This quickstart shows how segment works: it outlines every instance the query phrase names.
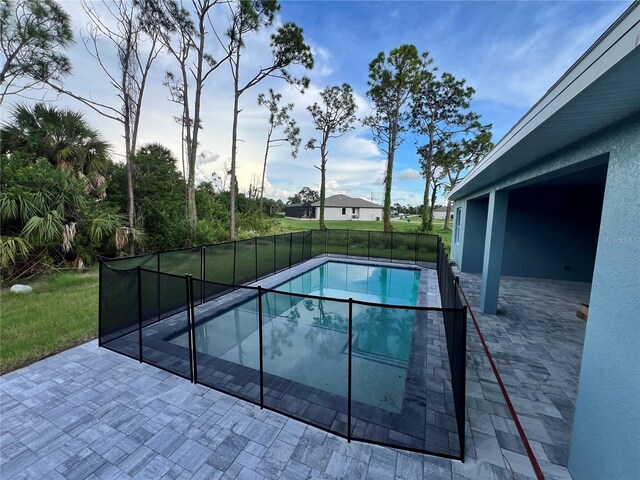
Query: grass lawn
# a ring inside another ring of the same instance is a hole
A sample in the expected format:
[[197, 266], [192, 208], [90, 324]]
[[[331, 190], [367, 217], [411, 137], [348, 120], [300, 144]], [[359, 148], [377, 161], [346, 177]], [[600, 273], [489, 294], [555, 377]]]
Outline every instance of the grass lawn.
[[[62, 272], [43, 276], [29, 283], [35, 290], [28, 295], [11, 295], [5, 287], [0, 292], [0, 373], [5, 373], [23, 366], [96, 337], [97, 333], [98, 298], [98, 273], [96, 267], [87, 273]], [[329, 229], [344, 229], [382, 231], [384, 223], [373, 221], [339, 221], [326, 221]], [[191, 256], [177, 252], [167, 256], [162, 269], [182, 275], [192, 261]], [[317, 229], [317, 221], [308, 220], [280, 219], [277, 224], [276, 233]], [[225, 282], [229, 281], [223, 258], [218, 258], [217, 265], [207, 264], [208, 277], [221, 277], [212, 279]], [[393, 221], [394, 232], [418, 232], [420, 227], [420, 217], [405, 221]], [[270, 270], [273, 260], [272, 246], [262, 250], [259, 243], [259, 272]], [[441, 236], [448, 251], [452, 233], [443, 231], [443, 221], [436, 221], [432, 233]], [[285, 245], [278, 244], [276, 250], [278, 268], [288, 263], [288, 241]], [[249, 256], [239, 253], [238, 266], [255, 264], [255, 258], [250, 248]], [[225, 260], [232, 262], [232, 255], [230, 250]], [[287, 254], [282, 253], [286, 246]]]
[[43, 276], [29, 284], [33, 287], [33, 293], [26, 295], [10, 294], [7, 288], [0, 291], [1, 316], [0, 327], [0, 373], [5, 373], [84, 342], [97, 336], [98, 286], [98, 271], [94, 269], [83, 274], [64, 272]]

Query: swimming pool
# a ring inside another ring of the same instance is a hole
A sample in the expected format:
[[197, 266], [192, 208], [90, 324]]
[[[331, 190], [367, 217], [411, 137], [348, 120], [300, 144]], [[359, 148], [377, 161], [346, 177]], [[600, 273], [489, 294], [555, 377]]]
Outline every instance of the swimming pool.
[[[352, 355], [352, 394], [354, 400], [396, 413], [401, 412], [416, 311], [401, 306], [416, 306], [421, 274], [420, 269], [387, 267], [375, 265], [328, 261], [263, 293], [262, 306], [264, 372], [338, 395], [347, 397], [349, 303], [335, 299], [352, 299], [356, 301], [394, 305], [399, 308], [387, 308], [361, 303], [352, 303], [353, 332]], [[196, 333], [196, 352], [259, 370], [258, 298], [254, 290], [252, 295], [225, 310], [197, 318]], [[169, 341], [186, 348], [188, 340], [186, 332]], [[309, 295], [326, 298], [309, 298], [300, 295]]]

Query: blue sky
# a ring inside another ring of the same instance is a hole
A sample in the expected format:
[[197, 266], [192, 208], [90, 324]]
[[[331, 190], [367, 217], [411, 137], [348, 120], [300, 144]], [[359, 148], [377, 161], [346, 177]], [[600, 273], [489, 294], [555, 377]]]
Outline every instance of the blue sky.
[[[242, 99], [238, 169], [240, 188], [244, 190], [257, 179], [264, 147], [267, 113], [255, 103], [257, 95], [270, 87], [283, 92], [286, 99], [295, 103], [294, 114], [301, 127], [304, 142], [314, 134], [306, 106], [319, 99], [318, 92], [326, 86], [349, 82], [356, 91], [360, 117], [369, 114], [366, 96], [368, 64], [380, 51], [387, 51], [404, 43], [412, 43], [421, 51], [429, 51], [441, 71], [448, 71], [477, 89], [472, 108], [482, 115], [483, 121], [493, 124], [494, 141], [498, 140], [628, 6], [629, 2], [377, 2], [284, 1], [277, 23], [293, 21], [300, 25], [315, 54], [316, 68], [310, 74], [312, 86], [304, 96], [278, 82], [268, 82], [249, 91]], [[328, 168], [329, 193], [343, 193], [381, 200], [383, 189], [381, 181], [386, 161], [366, 128], [359, 127], [330, 146]], [[231, 87], [228, 70], [220, 69], [205, 88], [204, 119], [198, 175], [199, 179], [210, 179], [212, 171], [223, 174], [230, 155]], [[166, 89], [161, 85], [164, 72], [173, 68], [169, 57], [161, 57], [151, 77], [142, 120], [141, 142], [160, 141], [172, 149], [177, 156], [180, 152], [180, 131], [174, 120], [176, 106], [168, 102]], [[317, 152], [301, 152], [294, 160], [282, 146], [272, 152], [267, 175], [268, 195], [285, 199], [304, 186], [318, 187], [320, 173], [311, 166], [318, 163]], [[75, 91], [108, 101], [113, 99], [113, 93], [86, 52], [77, 33], [86, 21], [78, 1], [69, 0], [61, 2], [72, 15], [78, 41], [70, 51], [75, 73], [67, 85]], [[392, 201], [416, 205], [421, 203], [424, 183], [419, 174], [413, 136], [409, 134], [396, 156]], [[269, 30], [263, 30], [248, 40], [246, 75], [263, 63], [268, 53]], [[122, 152], [120, 126], [87, 112], [87, 117], [103, 131], [117, 154]], [[74, 100], [61, 98], [58, 103], [82, 109]], [[224, 14], [219, 14], [217, 22], [224, 23]]]

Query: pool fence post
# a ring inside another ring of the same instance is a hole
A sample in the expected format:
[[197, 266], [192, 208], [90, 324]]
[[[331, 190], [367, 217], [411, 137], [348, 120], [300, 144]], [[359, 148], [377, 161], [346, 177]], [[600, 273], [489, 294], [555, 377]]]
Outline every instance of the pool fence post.
[[368, 233], [368, 242], [367, 255], [367, 259], [370, 260], [370, 252], [371, 234], [371, 230], [369, 230]]
[[98, 346], [101, 347], [102, 345], [102, 302], [103, 280], [103, 260], [99, 257], [99, 273], [98, 296]]
[[192, 337], [192, 365], [193, 371], [192, 373], [193, 383], [196, 384], [198, 383], [197, 376], [197, 358], [196, 341], [195, 318], [195, 304], [193, 295], [194, 291], [193, 284], [193, 277], [189, 274], [189, 282], [190, 302], [189, 306], [190, 310], [190, 315], [191, 323], [189, 326], [189, 333]]
[[187, 324], [188, 342], [189, 356], [190, 378], [191, 382], [194, 383], [193, 366], [193, 357], [192, 334], [192, 318], [191, 320], [192, 310], [191, 308], [192, 300], [191, 290], [192, 284], [190, 281], [190, 274], [185, 274], [185, 284], [186, 302]]
[[255, 270], [255, 279], [257, 282], [258, 276], [258, 256], [257, 237], [254, 237], [254, 242]]
[[233, 290], [235, 290], [236, 282], [236, 261], [237, 245], [237, 241], [234, 241], [233, 263]]
[[206, 249], [204, 245], [202, 245], [201, 248], [201, 273], [200, 277], [201, 283], [201, 302], [199, 303], [203, 304], [204, 302], [204, 296], [205, 286], [204, 281], [206, 277]]
[[306, 232], [303, 232], [302, 235], [302, 254], [301, 261], [304, 262], [305, 258], [305, 236]]
[[325, 257], [328, 256], [328, 229], [325, 228], [324, 230], [325, 240]]
[[277, 240], [277, 236], [275, 233], [273, 236], [273, 273], [275, 273], [277, 264], [276, 259], [277, 250], [276, 248]]
[[263, 333], [262, 310], [262, 288], [259, 284], [258, 289], [258, 320], [259, 342], [259, 351], [260, 357], [259, 361], [260, 375], [260, 408], [263, 409], [264, 407], [264, 379], [263, 356]]
[[[466, 402], [466, 354], [467, 350], [466, 345], [467, 319], [467, 306], [463, 304], [462, 311], [462, 331], [460, 335], [461, 339], [461, 350], [460, 354], [461, 376], [460, 382], [461, 388], [460, 396], [461, 410], [463, 417], [461, 422], [458, 422], [462, 425], [465, 425]], [[464, 462], [465, 458], [465, 438], [464, 427], [460, 427], [462, 431], [459, 434], [461, 457], [461, 461]], [[458, 282], [458, 288], [459, 286], [459, 280]]]
[[161, 311], [160, 304], [161, 306], [160, 295], [160, 261], [160, 252], [157, 252], [156, 257], [157, 255], [157, 280], [156, 284], [157, 292], [157, 320], [160, 321], [161, 317]]
[[346, 248], [346, 252], [347, 260], [349, 257], [349, 229], [347, 229], [347, 235]]
[[141, 278], [141, 268], [138, 264], [137, 271], [137, 291], [138, 299], [137, 297], [138, 311], [138, 336], [139, 346], [138, 350], [140, 364], [143, 360], [142, 335], [142, 301], [141, 297], [142, 293]]
[[391, 230], [391, 246], [390, 250], [391, 254], [390, 262], [393, 263], [393, 253], [394, 243], [393, 230]]
[[292, 242], [293, 234], [291, 231], [290, 235], [289, 248], [289, 268], [291, 268], [291, 264], [292, 246]]
[[415, 259], [415, 263], [417, 266], [418, 262], [418, 243], [419, 245], [418, 238], [418, 234], [416, 231], [415, 236], [414, 251]]
[[349, 305], [348, 346], [348, 411], [347, 432], [347, 436], [348, 442], [351, 442], [352, 404], [352, 342], [353, 340], [352, 336], [353, 330], [352, 323], [353, 325], [353, 299], [349, 297]]

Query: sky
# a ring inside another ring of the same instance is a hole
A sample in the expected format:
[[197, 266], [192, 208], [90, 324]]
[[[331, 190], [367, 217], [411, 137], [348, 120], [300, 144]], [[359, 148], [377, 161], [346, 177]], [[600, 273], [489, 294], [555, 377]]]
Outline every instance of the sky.
[[[311, 87], [303, 95], [280, 80], [268, 80], [247, 91], [241, 98], [241, 113], [239, 118], [238, 177], [240, 190], [246, 192], [250, 184], [259, 183], [266, 139], [268, 112], [257, 104], [257, 96], [271, 88], [282, 93], [285, 101], [294, 103], [293, 115], [301, 129], [303, 145], [316, 134], [306, 107], [320, 99], [319, 93], [323, 88], [347, 82], [354, 88], [359, 119], [372, 112], [367, 96], [368, 63], [381, 51], [388, 51], [404, 43], [414, 44], [420, 51], [429, 51], [440, 72], [448, 71], [477, 90], [471, 108], [482, 116], [482, 121], [493, 125], [494, 143], [501, 138], [629, 5], [629, 1], [522, 2], [334, 1], [284, 1], [273, 28], [291, 20], [303, 28], [305, 39], [312, 48], [316, 67], [310, 72], [294, 70], [311, 78]], [[368, 128], [357, 124], [352, 131], [330, 143], [327, 167], [327, 194], [341, 193], [382, 203], [386, 157], [375, 143]], [[203, 93], [203, 123], [197, 168], [197, 180], [211, 180], [214, 172], [224, 178], [230, 159], [233, 96], [230, 70], [222, 66], [209, 78]], [[160, 55], [152, 71], [143, 105], [139, 143], [161, 142], [180, 158], [180, 128], [174, 119], [179, 112], [178, 106], [168, 100], [168, 91], [162, 84], [165, 72], [177, 70], [168, 55]], [[66, 79], [66, 89], [105, 103], [116, 103], [114, 90], [84, 47], [80, 33], [88, 22], [79, 0], [62, 0], [61, 4], [72, 17], [76, 42], [68, 51], [73, 65], [73, 74]], [[285, 145], [271, 150], [267, 170], [266, 197], [285, 199], [304, 187], [319, 188], [319, 152], [301, 149], [296, 159]], [[391, 203], [421, 205], [424, 188], [415, 149], [423, 141], [408, 133], [396, 154]], [[114, 160], [123, 161], [122, 125], [99, 116], [71, 98], [55, 96], [49, 92], [44, 97], [58, 105], [80, 110], [111, 144]], [[270, 58], [269, 38], [274, 29], [263, 29], [251, 35], [244, 53], [241, 78], [248, 78]], [[215, 7], [215, 25], [223, 25], [227, 19], [225, 7]], [[104, 43], [104, 57], [107, 68], [115, 68], [115, 56]], [[214, 57], [221, 55], [212, 40], [210, 50]], [[31, 93], [34, 98], [42, 97], [43, 91]]]

